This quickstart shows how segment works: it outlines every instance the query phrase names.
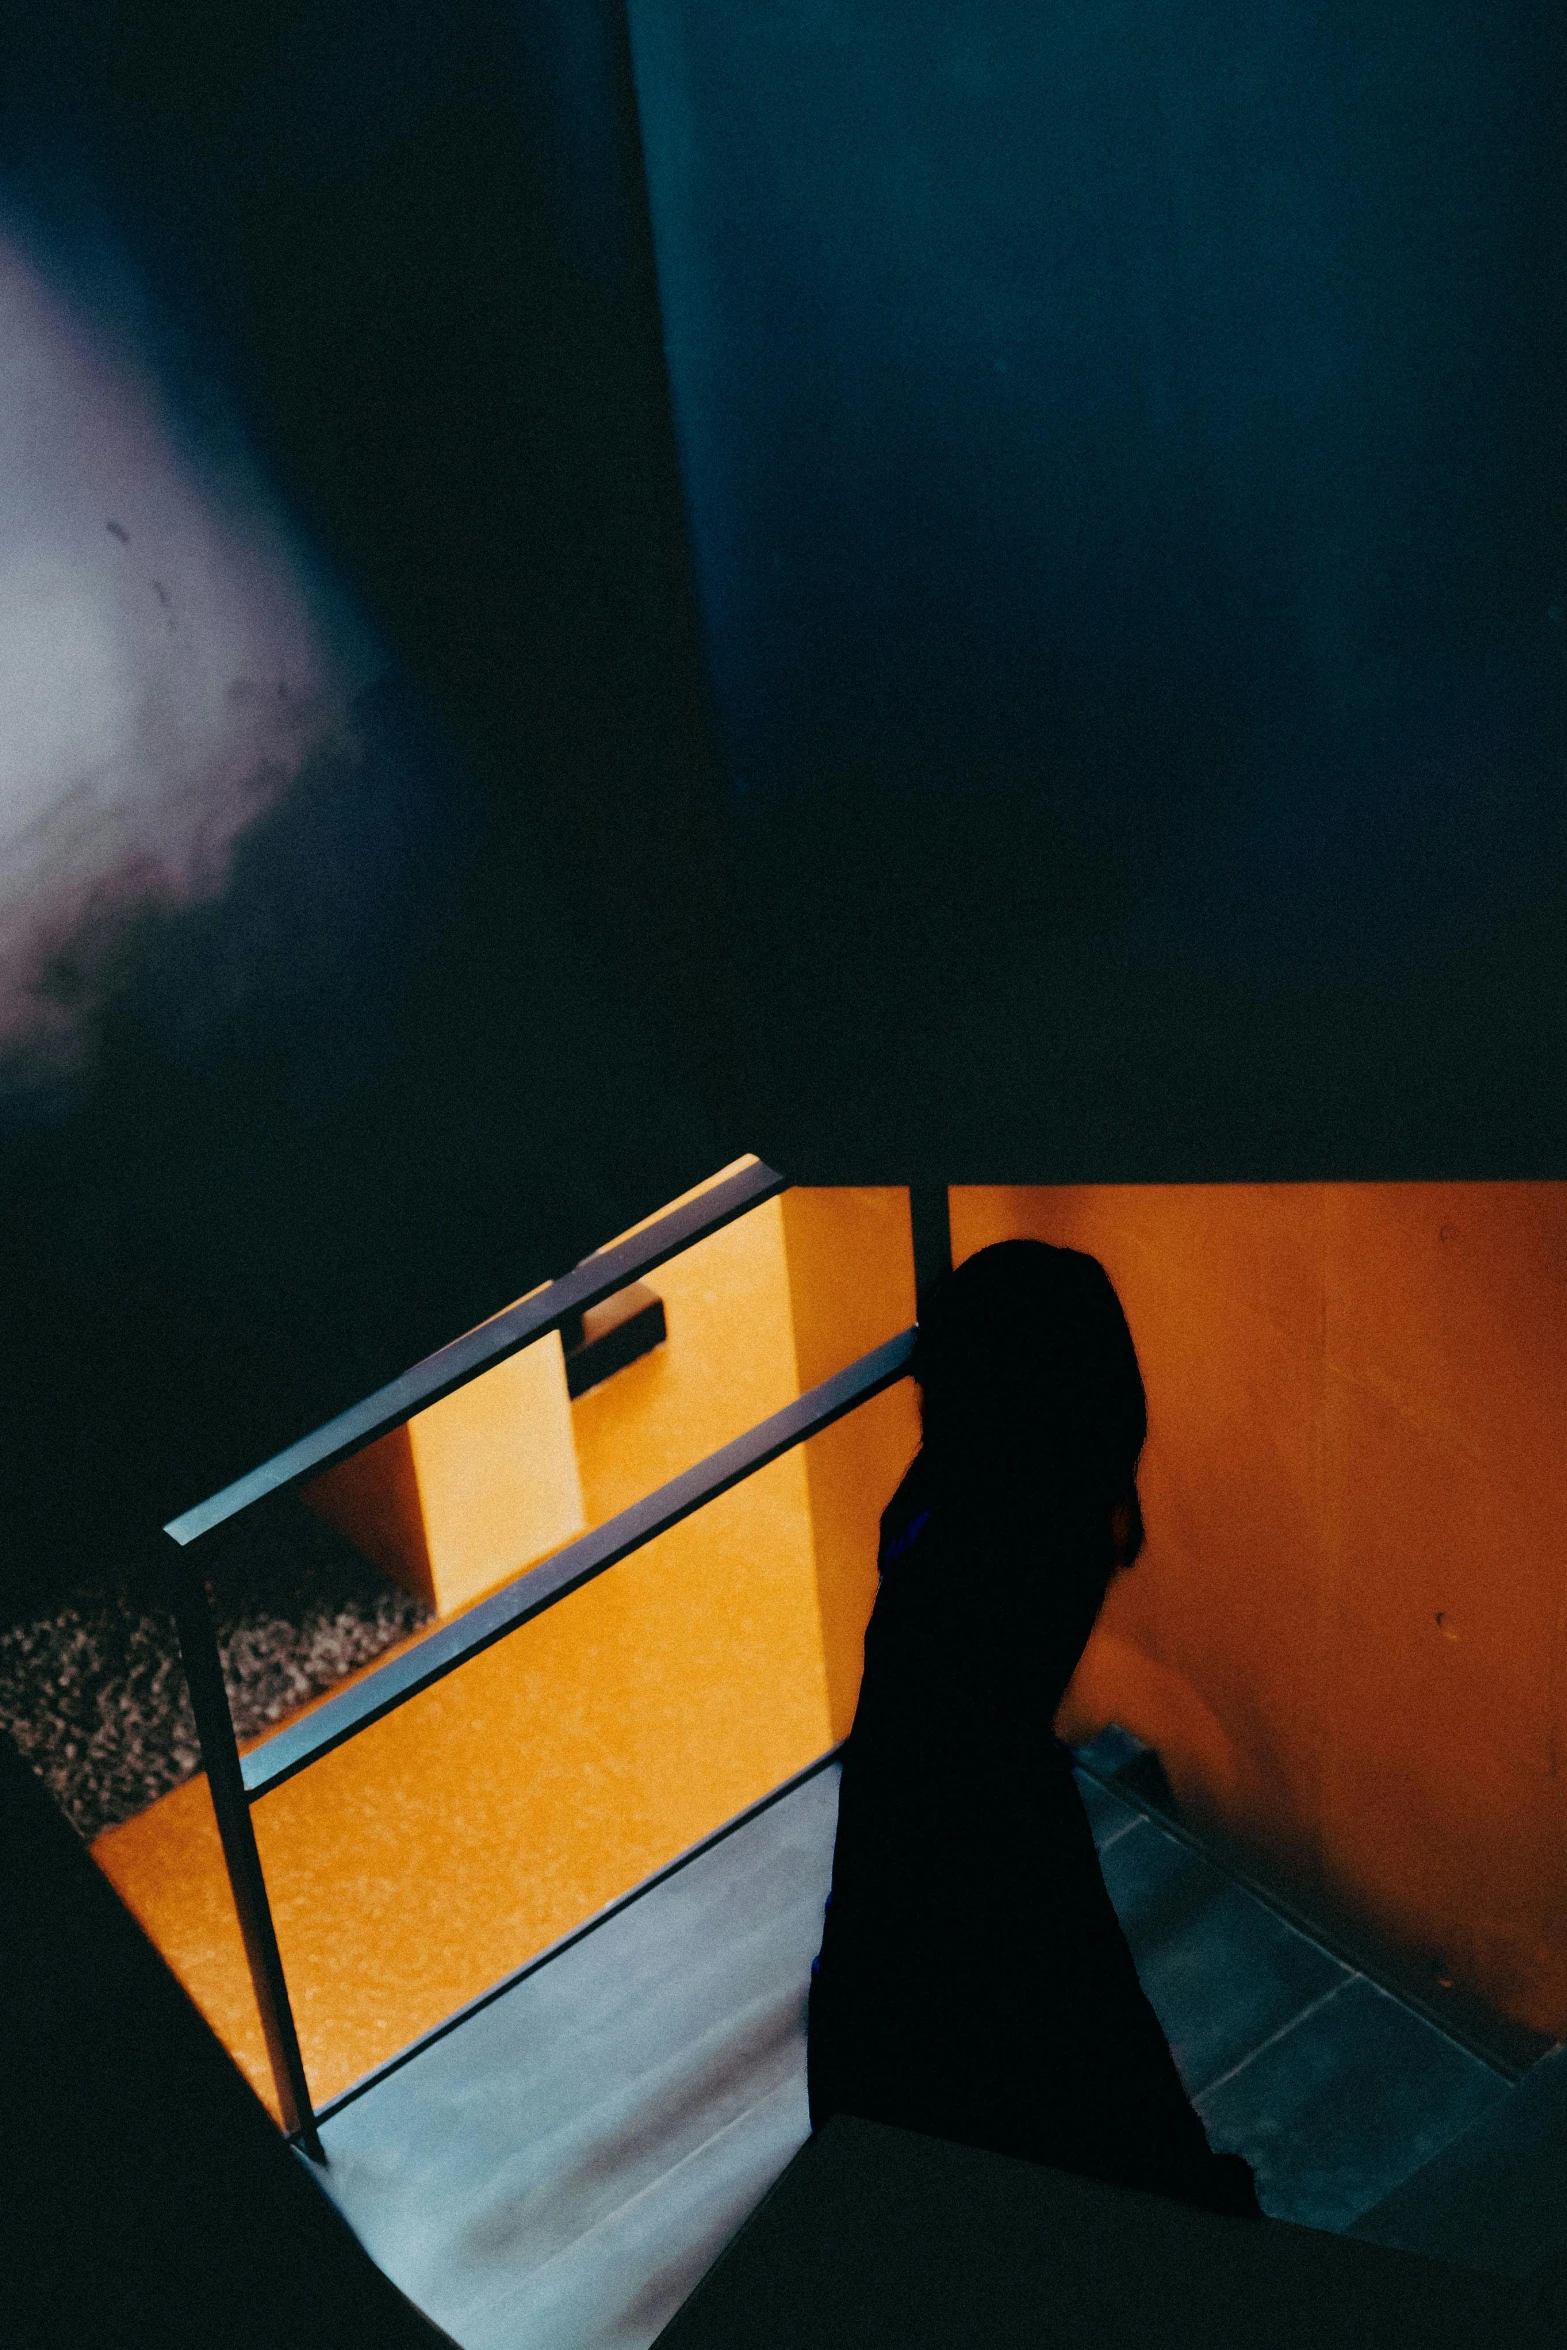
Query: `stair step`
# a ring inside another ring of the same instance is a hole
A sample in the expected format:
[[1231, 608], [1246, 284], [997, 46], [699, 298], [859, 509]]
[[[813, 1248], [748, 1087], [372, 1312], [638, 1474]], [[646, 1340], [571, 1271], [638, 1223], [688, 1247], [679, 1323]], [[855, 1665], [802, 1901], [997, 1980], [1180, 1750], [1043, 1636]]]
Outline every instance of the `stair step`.
[[[531, 2350], [644, 2350], [808, 2135], [804, 2074], [804, 1993], [821, 1926], [836, 1820], [837, 1768], [829, 1766], [568, 1946], [325, 2122], [329, 2190], [388, 2275], [468, 2350], [527, 2340]], [[1465, 2257], [1443, 2212], [1485, 2201], [1486, 2154], [1506, 2113], [1536, 2114], [1534, 2148], [1550, 2157], [1528, 2188], [1540, 2213], [1560, 2191], [1567, 2132], [1552, 2133], [1544, 2077], [1524, 2103], [1502, 2075], [1280, 1915], [1144, 1806], [1159, 1789], [1146, 1771], [1135, 1803], [1083, 1772], [1078, 1777], [1106, 1878], [1146, 1987], [1214, 2142], [1252, 2161], [1267, 2212], [1320, 2229], [1351, 2230], [1400, 2248]]]
[[[1252, 2163], [1265, 2212], [1298, 2224], [1340, 2232], [1387, 2198], [1453, 2141], [1507, 2102], [1507, 2077], [1295, 1926], [1156, 1817], [1080, 1768], [1078, 1774], [1107, 1885], [1148, 1995], [1213, 2144]], [[1149, 1800], [1171, 1801], [1163, 1775], [1127, 1734], [1114, 1730], [1078, 1757]]]

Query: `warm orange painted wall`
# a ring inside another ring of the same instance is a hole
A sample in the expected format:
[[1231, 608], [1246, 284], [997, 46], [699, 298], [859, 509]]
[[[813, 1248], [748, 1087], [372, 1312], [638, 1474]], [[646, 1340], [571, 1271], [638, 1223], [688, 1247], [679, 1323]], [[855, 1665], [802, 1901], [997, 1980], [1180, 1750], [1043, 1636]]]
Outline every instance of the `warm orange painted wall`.
[[[801, 1390], [821, 1383], [911, 1324], [916, 1312], [907, 1191], [800, 1188], [784, 1194], [781, 1202], [790, 1272], [796, 1354]], [[879, 1517], [919, 1445], [916, 1391], [906, 1378], [804, 1446], [815, 1548], [818, 1600], [832, 1739], [843, 1739], [852, 1721], [862, 1668], [864, 1630], [875, 1595]]]
[[423, 1598], [442, 1617], [453, 1614], [579, 1536], [587, 1528], [560, 1333], [550, 1332], [299, 1489], [302, 1497], [368, 1557]]
[[575, 1401], [573, 1416], [588, 1524], [601, 1523], [794, 1399], [798, 1392], [789, 1279], [781, 1201], [774, 1198], [655, 1270], [647, 1280], [665, 1304], [667, 1342]]
[[1062, 1720], [1069, 1734], [1114, 1717], [1159, 1748], [1180, 1798], [1229, 1834], [1276, 1883], [1351, 1920], [1522, 2025], [1567, 2036], [1567, 1679], [1567, 1184], [1417, 1184], [954, 1190], [954, 1257], [1015, 1233], [1085, 1248], [1103, 1259], [1126, 1306], [1149, 1390], [1150, 1434], [1142, 1482], [1149, 1545], [1112, 1594]]
[[[906, 1382], [809, 1447], [796, 1449], [258, 1804], [256, 1826], [314, 2096], [323, 2101], [819, 1754], [839, 1735], [874, 1576], [875, 1519], [913, 1450], [912, 1392]], [[771, 1201], [658, 1270], [670, 1339], [572, 1407], [588, 1523], [598, 1523], [790, 1400], [817, 1379], [906, 1324], [913, 1311], [906, 1194], [878, 1192]], [[96, 1843], [96, 1855], [264, 2095], [271, 2091], [205, 1785], [199, 1778]]]

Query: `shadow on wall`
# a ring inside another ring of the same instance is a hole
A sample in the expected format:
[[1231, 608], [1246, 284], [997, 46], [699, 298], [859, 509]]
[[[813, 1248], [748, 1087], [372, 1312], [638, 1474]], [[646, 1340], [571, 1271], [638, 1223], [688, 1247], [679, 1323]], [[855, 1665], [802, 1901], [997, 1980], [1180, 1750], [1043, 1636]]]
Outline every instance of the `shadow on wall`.
[[1181, 1806], [1240, 1848], [1259, 1875], [1314, 1915], [1393, 1950], [1415, 1990], [1469, 1995], [1528, 2033], [1567, 2034], [1567, 1920], [1562, 1890], [1565, 1584], [1560, 1540], [1567, 1490], [1559, 1433], [1567, 1406], [1567, 1185], [1475, 1183], [1068, 1188], [953, 1192], [954, 1257], [1018, 1232], [1089, 1250], [1105, 1263], [1125, 1304], [1148, 1386], [1150, 1429], [1142, 1482], [1148, 1541], [1144, 1560], [1115, 1586], [1068, 1699], [1066, 1734], [1082, 1737], [1114, 1717], [1159, 1750]]

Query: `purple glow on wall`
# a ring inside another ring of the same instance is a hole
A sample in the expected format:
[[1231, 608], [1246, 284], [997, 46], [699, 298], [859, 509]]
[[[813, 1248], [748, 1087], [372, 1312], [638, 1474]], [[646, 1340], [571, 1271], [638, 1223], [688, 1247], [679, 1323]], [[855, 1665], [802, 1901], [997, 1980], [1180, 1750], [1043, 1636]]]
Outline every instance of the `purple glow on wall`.
[[229, 435], [221, 463], [196, 455], [128, 341], [87, 323], [15, 252], [0, 246], [0, 1068], [29, 1079], [66, 1074], [82, 1058], [98, 972], [138, 911], [171, 911], [221, 894], [238, 837], [288, 792], [307, 760], [328, 746], [350, 752], [349, 703], [384, 662], [354, 612], [315, 574], [258, 474]]

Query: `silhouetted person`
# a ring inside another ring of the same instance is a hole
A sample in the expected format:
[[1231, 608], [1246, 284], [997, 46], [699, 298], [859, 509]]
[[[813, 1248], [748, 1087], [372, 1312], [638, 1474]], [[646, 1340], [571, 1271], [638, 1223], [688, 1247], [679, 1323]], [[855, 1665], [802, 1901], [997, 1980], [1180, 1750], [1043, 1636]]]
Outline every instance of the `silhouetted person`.
[[913, 1369], [921, 1391], [923, 1446], [881, 1520], [880, 1589], [866, 1633], [863, 1685], [843, 1760], [831, 1897], [811, 1987], [808, 2062], [812, 2127], [841, 2111], [1240, 2213], [1258, 2212], [1250, 2168], [1209, 2149], [1108, 1898], [1067, 1750], [1055, 1739], [1052, 1722], [1115, 1572], [1135, 1559], [1143, 1538], [1134, 1477], [1147, 1428], [1144, 1394], [1131, 1335], [1107, 1275], [1092, 1257], [1030, 1241], [1009, 1241], [975, 1254], [939, 1286], [922, 1316]]

